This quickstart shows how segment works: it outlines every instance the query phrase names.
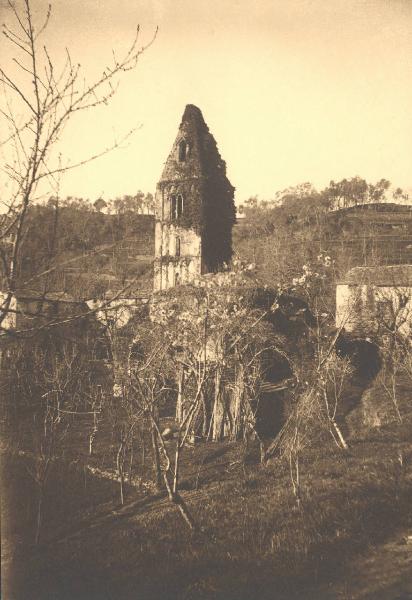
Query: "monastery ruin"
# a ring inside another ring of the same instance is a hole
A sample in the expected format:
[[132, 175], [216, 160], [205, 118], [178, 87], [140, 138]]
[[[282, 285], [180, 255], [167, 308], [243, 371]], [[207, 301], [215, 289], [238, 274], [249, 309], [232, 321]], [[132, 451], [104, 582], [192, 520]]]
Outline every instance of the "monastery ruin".
[[201, 111], [195, 105], [187, 105], [184, 112], [177, 136], [165, 165], [161, 178], [157, 186], [155, 201], [155, 240], [154, 291], [163, 291], [180, 283], [185, 284], [192, 280], [198, 275], [219, 270], [223, 264], [229, 262], [232, 254], [231, 241], [231, 230], [235, 221], [234, 190], [226, 175], [226, 165], [219, 153], [216, 143], [203, 118]]

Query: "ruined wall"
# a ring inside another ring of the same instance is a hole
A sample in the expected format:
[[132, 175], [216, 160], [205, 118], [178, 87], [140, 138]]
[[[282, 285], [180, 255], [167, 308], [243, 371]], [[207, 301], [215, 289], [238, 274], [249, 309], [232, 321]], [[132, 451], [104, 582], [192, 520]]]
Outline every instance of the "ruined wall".
[[368, 336], [375, 335], [384, 335], [388, 328], [395, 326], [397, 331], [407, 336], [412, 325], [412, 286], [376, 286], [372, 284], [338, 284], [336, 290], [336, 325], [339, 329], [342, 325], [346, 331]]
[[154, 280], [154, 290], [159, 291], [168, 289], [178, 284], [188, 283], [202, 273], [202, 258], [201, 235], [193, 229], [182, 226], [177, 219], [173, 219], [171, 213], [171, 196], [181, 194], [184, 202], [188, 197], [188, 181], [185, 185], [171, 186], [159, 184], [156, 199], [155, 251]]

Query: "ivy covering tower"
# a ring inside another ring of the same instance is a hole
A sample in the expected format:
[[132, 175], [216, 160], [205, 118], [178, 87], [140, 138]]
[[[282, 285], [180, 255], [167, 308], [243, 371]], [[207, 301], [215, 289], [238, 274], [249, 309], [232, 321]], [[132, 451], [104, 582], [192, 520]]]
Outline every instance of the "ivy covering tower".
[[235, 221], [234, 190], [226, 175], [226, 165], [220, 155], [215, 141], [204, 120], [200, 109], [193, 105], [187, 105], [185, 109], [176, 139], [165, 165], [161, 178], [157, 186], [155, 201], [155, 256], [154, 291], [164, 290], [179, 284], [188, 283], [200, 274], [217, 271], [232, 258], [232, 227]]

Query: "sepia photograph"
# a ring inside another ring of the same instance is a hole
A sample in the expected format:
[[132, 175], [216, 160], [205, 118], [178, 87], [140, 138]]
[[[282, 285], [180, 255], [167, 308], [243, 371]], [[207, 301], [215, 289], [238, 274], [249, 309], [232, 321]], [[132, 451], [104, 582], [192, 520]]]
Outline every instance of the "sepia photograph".
[[1, 600], [412, 600], [412, 0], [0, 0], [0, 418]]

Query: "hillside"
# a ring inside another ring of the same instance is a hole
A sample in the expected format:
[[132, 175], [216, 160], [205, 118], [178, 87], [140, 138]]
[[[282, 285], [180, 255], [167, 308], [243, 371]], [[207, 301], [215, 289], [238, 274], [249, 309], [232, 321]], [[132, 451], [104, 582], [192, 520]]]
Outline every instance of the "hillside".
[[286, 283], [302, 273], [302, 265], [313, 263], [321, 252], [329, 254], [333, 261], [334, 280], [340, 279], [353, 266], [389, 264], [412, 264], [412, 207], [395, 204], [377, 204], [361, 205], [337, 211], [317, 211], [306, 207], [303, 199], [298, 209], [290, 210], [285, 207], [279, 207], [269, 210], [256, 209], [249, 212], [248, 216], [234, 227], [233, 244], [235, 252], [246, 261], [256, 264], [259, 276], [267, 285], [273, 285], [277, 280]]
[[[20, 288], [34, 290], [63, 291], [76, 297], [86, 298], [95, 297], [107, 292], [116, 292], [126, 287], [130, 293], [147, 293], [152, 287], [154, 248], [154, 216], [131, 213], [109, 215], [68, 206], [60, 209], [57, 217], [51, 207], [32, 207], [28, 220], [21, 256]], [[242, 220], [233, 229], [233, 246], [235, 253], [245, 260], [256, 264], [260, 278], [271, 286], [279, 277], [289, 281], [300, 272], [302, 265], [315, 259], [321, 250], [328, 252], [335, 261], [336, 277], [341, 277], [350, 267], [368, 264], [395, 264], [412, 262], [412, 207], [395, 204], [371, 204], [329, 212], [319, 217], [313, 214], [302, 218], [278, 210], [257, 212], [253, 217]]]
[[152, 262], [154, 254], [154, 216], [131, 213], [109, 215], [69, 206], [55, 211], [50, 207], [37, 206], [32, 208], [27, 220], [26, 230], [21, 252], [21, 266], [19, 280], [19, 288], [41, 291], [62, 291], [76, 298], [87, 298], [99, 296], [107, 292], [116, 292], [126, 287], [132, 287], [135, 292], [152, 289]]
[[369, 262], [380, 264], [412, 264], [412, 206], [406, 206], [395, 204], [373, 204], [354, 207], [331, 213], [327, 216], [328, 230], [325, 237], [325, 241], [331, 248], [348, 253], [354, 262], [361, 263]]

